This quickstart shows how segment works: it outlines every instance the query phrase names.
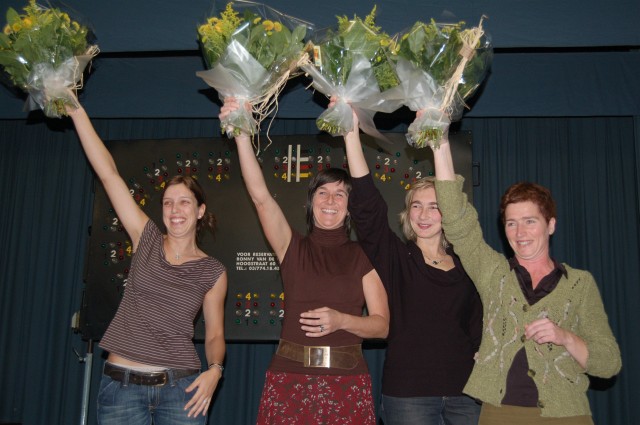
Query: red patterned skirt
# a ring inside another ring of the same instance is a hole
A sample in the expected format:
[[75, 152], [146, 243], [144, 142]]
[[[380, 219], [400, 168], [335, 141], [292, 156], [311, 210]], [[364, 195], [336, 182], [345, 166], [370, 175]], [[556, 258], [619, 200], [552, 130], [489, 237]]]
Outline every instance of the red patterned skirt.
[[267, 371], [257, 419], [257, 425], [274, 425], [278, 424], [287, 425], [295, 424], [324, 425], [336, 424], [345, 425], [376, 425], [372, 394], [371, 379], [368, 374], [354, 375], [309, 375]]

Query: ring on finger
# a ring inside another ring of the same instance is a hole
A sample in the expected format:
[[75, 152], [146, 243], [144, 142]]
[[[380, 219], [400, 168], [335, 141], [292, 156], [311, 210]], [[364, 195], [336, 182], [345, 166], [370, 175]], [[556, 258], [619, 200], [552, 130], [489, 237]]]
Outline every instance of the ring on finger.
[[320, 325], [320, 332], [324, 332], [324, 326], [322, 325]]

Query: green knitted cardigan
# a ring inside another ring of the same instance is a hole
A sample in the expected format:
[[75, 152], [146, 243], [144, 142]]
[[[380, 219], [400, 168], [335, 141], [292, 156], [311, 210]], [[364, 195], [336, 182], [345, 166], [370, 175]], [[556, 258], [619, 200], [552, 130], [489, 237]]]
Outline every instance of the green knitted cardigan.
[[[591, 415], [586, 393], [589, 385], [588, 374], [599, 377], [610, 377], [618, 373], [621, 367], [620, 350], [609, 326], [607, 316], [595, 280], [589, 272], [565, 266], [568, 276], [563, 276], [555, 289], [531, 307], [527, 302], [516, 277], [504, 255], [492, 249], [483, 239], [477, 213], [462, 191], [463, 177], [457, 176], [457, 181], [436, 181], [437, 202], [442, 213], [442, 225], [448, 240], [452, 243], [465, 269], [475, 284], [481, 297], [484, 310], [482, 343], [476, 356], [474, 369], [464, 390], [466, 394], [499, 407], [506, 391], [506, 377], [516, 354], [524, 345], [530, 369], [529, 374], [537, 385], [542, 416], [559, 417]], [[564, 348], [550, 343], [541, 345], [524, 338], [524, 325], [542, 317], [547, 317], [582, 338], [588, 346], [589, 355], [585, 371]]]

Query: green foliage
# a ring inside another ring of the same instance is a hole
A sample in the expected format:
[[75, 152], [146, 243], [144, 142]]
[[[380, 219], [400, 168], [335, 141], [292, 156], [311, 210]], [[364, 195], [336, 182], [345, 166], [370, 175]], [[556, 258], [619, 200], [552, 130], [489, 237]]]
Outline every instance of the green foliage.
[[394, 45], [392, 38], [374, 25], [376, 6], [371, 13], [363, 20], [356, 16], [350, 20], [345, 16], [337, 17], [337, 31], [329, 31], [323, 41], [316, 44], [315, 49], [320, 51], [316, 56], [316, 67], [336, 85], [344, 85], [348, 79], [354, 57], [359, 54], [369, 60], [381, 91], [397, 86], [399, 81], [390, 62], [391, 49]]
[[24, 9], [25, 14], [20, 14], [12, 8], [8, 9], [6, 15], [7, 22], [0, 37], [0, 63], [12, 82], [19, 87], [26, 91], [29, 76], [34, 66], [40, 63], [48, 63], [55, 68], [71, 57], [82, 54], [86, 51], [88, 29], [74, 21], [65, 13], [56, 8], [46, 9], [37, 5], [34, 0], [30, 0], [29, 4]]
[[[444, 86], [451, 77], [461, 61], [460, 51], [463, 46], [462, 38], [466, 30], [464, 21], [456, 24], [438, 25], [433, 20], [429, 23], [416, 22], [408, 33], [403, 35], [397, 46], [397, 55], [408, 60], [418, 67], [432, 76], [438, 85]], [[476, 51], [476, 53], [466, 65], [457, 90], [461, 98], [465, 99], [473, 93], [486, 74], [488, 63], [485, 51]]]
[[247, 8], [241, 18], [233, 7], [233, 3], [229, 2], [219, 17], [210, 17], [206, 23], [198, 27], [198, 36], [207, 65], [210, 69], [215, 65], [226, 50], [228, 45], [234, 40], [240, 43], [265, 69], [277, 72], [287, 66], [288, 62], [297, 57], [304, 48], [303, 40], [306, 35], [306, 27], [302, 25], [294, 26], [293, 32], [286, 23], [275, 20], [265, 19]]

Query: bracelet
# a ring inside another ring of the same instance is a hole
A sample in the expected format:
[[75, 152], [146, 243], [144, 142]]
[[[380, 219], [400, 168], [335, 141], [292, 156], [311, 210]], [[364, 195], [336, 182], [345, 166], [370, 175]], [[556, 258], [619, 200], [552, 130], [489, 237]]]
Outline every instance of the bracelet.
[[208, 367], [209, 371], [212, 367], [217, 367], [220, 371], [222, 376], [222, 374], [225, 368], [224, 367], [221, 363], [215, 362], [214, 362], [208, 365]]

